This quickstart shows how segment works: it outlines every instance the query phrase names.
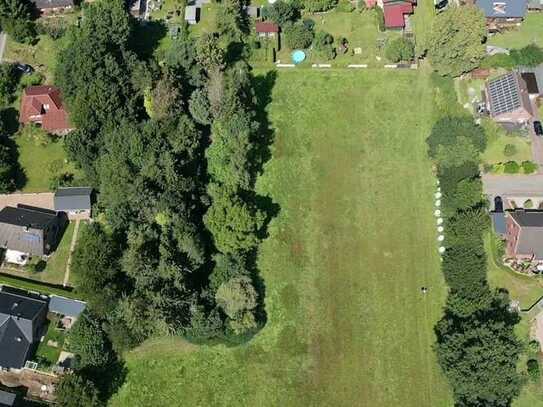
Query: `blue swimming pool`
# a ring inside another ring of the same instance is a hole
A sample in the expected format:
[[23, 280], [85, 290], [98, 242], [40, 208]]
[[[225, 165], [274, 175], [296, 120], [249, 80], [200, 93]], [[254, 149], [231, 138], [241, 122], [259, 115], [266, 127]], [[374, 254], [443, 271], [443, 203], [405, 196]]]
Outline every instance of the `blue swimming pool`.
[[296, 51], [292, 52], [291, 57], [294, 64], [298, 64], [305, 60], [305, 58], [306, 56], [304, 51], [300, 50], [294, 50]]

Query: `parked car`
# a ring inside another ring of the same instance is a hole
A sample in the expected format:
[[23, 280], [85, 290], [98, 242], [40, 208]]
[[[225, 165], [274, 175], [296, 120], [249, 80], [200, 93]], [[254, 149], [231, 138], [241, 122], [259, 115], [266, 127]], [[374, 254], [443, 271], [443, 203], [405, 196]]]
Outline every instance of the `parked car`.
[[33, 67], [27, 64], [17, 63], [15, 68], [24, 74], [30, 74], [34, 72], [34, 71]]
[[534, 121], [533, 123], [535, 134], [539, 136], [543, 136], [543, 127], [541, 122], [539, 121]]

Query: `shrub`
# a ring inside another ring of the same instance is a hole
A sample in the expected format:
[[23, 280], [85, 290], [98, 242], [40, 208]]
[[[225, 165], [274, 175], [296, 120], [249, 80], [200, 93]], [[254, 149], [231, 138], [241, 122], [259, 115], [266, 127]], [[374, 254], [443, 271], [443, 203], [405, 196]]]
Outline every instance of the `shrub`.
[[531, 161], [523, 161], [522, 164], [522, 168], [524, 173], [526, 174], [530, 174], [536, 171], [538, 167], [539, 166], [535, 163]]
[[543, 63], [543, 49], [534, 44], [531, 44], [519, 50], [511, 50], [510, 56], [515, 65], [521, 65], [534, 67], [542, 63]]
[[533, 203], [531, 199], [527, 199], [524, 203], [523, 206], [524, 208], [529, 209], [533, 208]]
[[15, 92], [17, 84], [17, 75], [13, 64], [0, 64], [0, 105], [7, 105], [11, 103], [14, 99], [13, 94]]
[[34, 86], [42, 84], [44, 79], [43, 75], [38, 72], [34, 72], [33, 74], [21, 76], [20, 85], [23, 89], [30, 86]]
[[480, 68], [500, 68], [511, 69], [515, 67], [515, 62], [510, 55], [504, 54], [495, 54], [497, 55], [487, 56], [481, 61]]
[[506, 144], [504, 148], [504, 152], [503, 152], [506, 157], [510, 157], [514, 156], [517, 152], [517, 148], [515, 145], [511, 144]]
[[483, 171], [484, 173], [488, 173], [493, 172], [494, 168], [494, 165], [489, 163], [484, 163], [483, 166]]
[[294, 22], [298, 19], [300, 15], [299, 10], [294, 3], [281, 0], [279, 0], [271, 5], [265, 6], [262, 12], [264, 17], [274, 22], [280, 26], [282, 26], [290, 22]]
[[336, 6], [338, 0], [305, 0], [305, 9], [310, 12], [317, 12], [329, 10]]
[[534, 359], [529, 359], [527, 362], [527, 372], [533, 382], [538, 381], [540, 377], [540, 369], [538, 360]]
[[54, 40], [58, 39], [65, 35], [66, 31], [67, 31], [67, 27], [66, 23], [64, 19], [56, 18], [46, 20], [40, 20], [36, 25], [36, 30], [38, 34], [46, 35], [50, 36]]
[[384, 12], [383, 11], [381, 8], [382, 7], [374, 7], [373, 9], [374, 11], [377, 25], [380, 32], [384, 32], [385, 30]]
[[345, 12], [349, 13], [353, 11], [354, 10], [354, 6], [352, 4], [349, 0], [340, 0], [336, 9], [337, 11], [341, 12]]
[[414, 58], [414, 44], [410, 41], [404, 38], [398, 38], [388, 43], [385, 49], [385, 55], [391, 62], [410, 61]]
[[528, 343], [528, 352], [532, 354], [537, 354], [540, 352], [541, 348], [540, 343], [536, 339], [532, 340]]
[[520, 167], [518, 163], [514, 161], [508, 161], [510, 162], [506, 162], [504, 166], [504, 173], [509, 174], [515, 174], [519, 172], [520, 171]]
[[315, 38], [313, 42], [313, 46], [317, 54], [322, 57], [329, 60], [336, 58], [336, 50], [333, 44], [334, 39], [331, 35], [325, 32], [316, 32]]
[[308, 29], [306, 25], [302, 23], [299, 23], [290, 25], [285, 28], [285, 40], [288, 47], [292, 49], [302, 48], [303, 49], [308, 47], [312, 44], [314, 34], [312, 30]]

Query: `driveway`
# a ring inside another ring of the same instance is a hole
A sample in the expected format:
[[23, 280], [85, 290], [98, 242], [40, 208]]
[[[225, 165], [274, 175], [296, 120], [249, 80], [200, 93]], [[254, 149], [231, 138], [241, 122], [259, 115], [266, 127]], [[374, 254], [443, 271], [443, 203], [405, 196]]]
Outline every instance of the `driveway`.
[[494, 198], [498, 196], [504, 198], [504, 202], [507, 203], [506, 197], [521, 205], [525, 200], [530, 199], [534, 201], [536, 208], [543, 200], [543, 174], [531, 175], [493, 175], [485, 174], [482, 176], [483, 186], [483, 191], [488, 198], [493, 209], [494, 205]]
[[54, 210], [54, 193], [47, 192], [45, 193], [28, 193], [0, 194], [0, 210], [7, 206], [11, 206], [15, 207], [19, 204], [23, 204], [37, 207], [42, 208]]
[[[543, 174], [543, 137], [536, 135], [533, 126], [530, 122], [531, 129], [530, 127], [530, 131], [532, 154], [532, 160], [538, 164], [538, 173]], [[534, 112], [534, 116], [533, 120], [535, 121], [540, 120], [538, 108], [535, 102], [535, 99], [531, 99], [533, 112]]]
[[0, 64], [3, 60], [3, 56], [5, 48], [7, 37], [7, 36], [5, 33], [1, 32], [0, 35]]
[[543, 197], [543, 174], [531, 175], [494, 175], [484, 174], [482, 177], [484, 193], [489, 196], [534, 196]]

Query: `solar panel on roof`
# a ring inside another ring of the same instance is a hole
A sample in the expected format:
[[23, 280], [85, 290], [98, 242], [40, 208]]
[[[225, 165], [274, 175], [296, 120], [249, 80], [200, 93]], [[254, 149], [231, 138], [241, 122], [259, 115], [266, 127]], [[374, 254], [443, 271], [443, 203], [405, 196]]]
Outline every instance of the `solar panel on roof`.
[[40, 237], [36, 235], [32, 234], [26, 234], [22, 236], [22, 239], [29, 242], [38, 242], [40, 241]]
[[489, 82], [488, 86], [493, 112], [497, 115], [513, 111], [521, 106], [521, 102], [518, 85], [514, 74], [510, 73], [494, 80]]

